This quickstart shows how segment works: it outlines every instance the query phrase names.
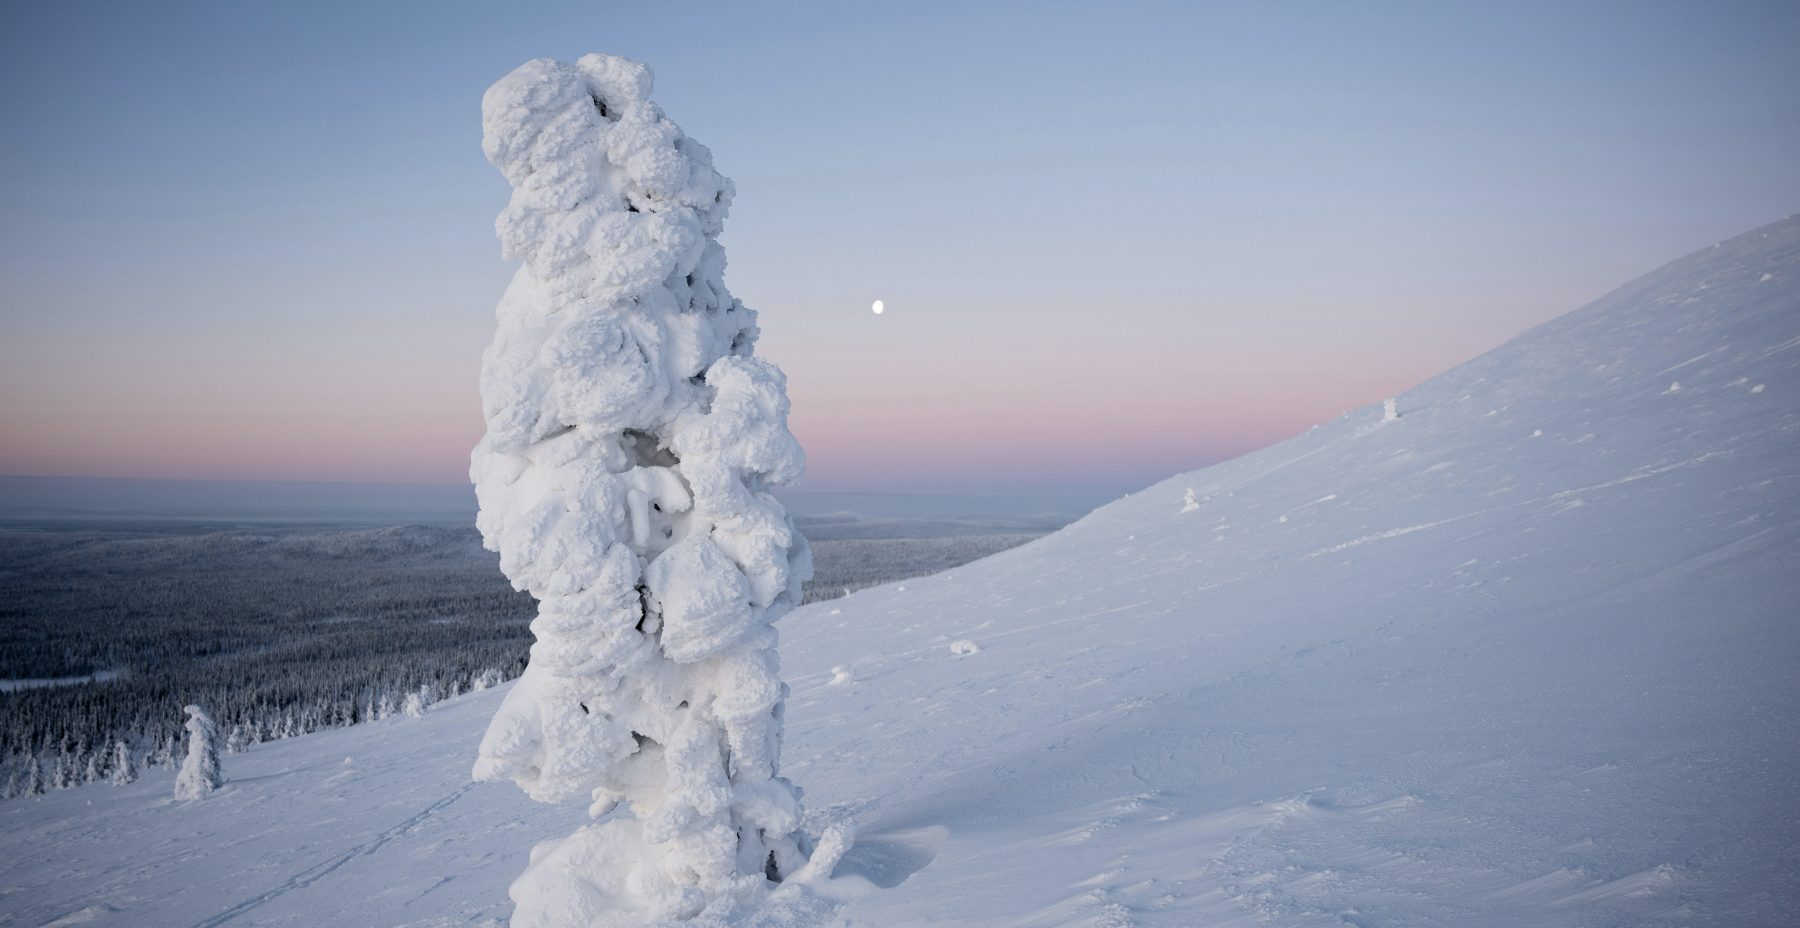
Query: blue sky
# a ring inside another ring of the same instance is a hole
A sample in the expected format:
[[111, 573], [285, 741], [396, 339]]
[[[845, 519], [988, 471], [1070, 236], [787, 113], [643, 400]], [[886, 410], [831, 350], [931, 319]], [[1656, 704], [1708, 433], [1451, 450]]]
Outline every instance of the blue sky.
[[480, 426], [474, 371], [507, 275], [491, 230], [507, 188], [479, 151], [481, 91], [526, 58], [607, 51], [650, 63], [663, 109], [709, 147], [740, 191], [725, 233], [733, 291], [763, 314], [762, 353], [789, 371], [799, 432], [818, 488], [1126, 488], [1247, 450], [1411, 385], [1683, 253], [1800, 209], [1800, 5], [1790, 3], [1382, 4], [174, 4], [9, 3], [0, 13], [0, 68], [7, 90], [0, 158], [0, 473], [222, 478], [459, 481]]

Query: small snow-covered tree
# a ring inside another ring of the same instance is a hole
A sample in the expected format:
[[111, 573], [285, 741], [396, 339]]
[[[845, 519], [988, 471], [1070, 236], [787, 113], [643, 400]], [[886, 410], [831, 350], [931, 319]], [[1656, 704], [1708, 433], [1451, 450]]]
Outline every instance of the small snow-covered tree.
[[242, 725], [234, 724], [231, 728], [226, 741], [226, 749], [228, 753], [242, 753], [248, 749], [248, 739]]
[[217, 727], [213, 720], [198, 705], [187, 705], [184, 710], [188, 716], [185, 725], [188, 735], [186, 755], [182, 762], [175, 784], [175, 796], [179, 799], [199, 799], [210, 793], [224, 783], [219, 760]]
[[111, 775], [111, 782], [115, 785], [124, 785], [134, 782], [137, 778], [137, 772], [133, 757], [129, 747], [124, 740], [115, 741], [113, 756], [113, 767]]
[[512, 888], [515, 928], [655, 922], [723, 916], [805, 865], [798, 790], [777, 772], [785, 685], [779, 680], [774, 621], [798, 602], [812, 566], [809, 549], [769, 487], [799, 479], [804, 456], [787, 426], [785, 377], [754, 355], [756, 316], [724, 287], [725, 253], [717, 241], [734, 191], [705, 147], [685, 136], [649, 98], [653, 76], [643, 64], [591, 54], [574, 64], [538, 58], [501, 79], [484, 96], [484, 152], [514, 188], [497, 226], [505, 255], [524, 261], [497, 308], [498, 331], [483, 360], [482, 393], [488, 431], [472, 455], [481, 533], [513, 584], [540, 600], [529, 664], [492, 720], [473, 772], [478, 779], [513, 778], [532, 798], [553, 802], [588, 796], [597, 823], [534, 849], [528, 869]]
[[35, 754], [28, 758], [24, 795], [29, 796], [37, 796], [45, 794], [47, 789], [41, 761]]
[[83, 782], [88, 784], [97, 783], [104, 779], [103, 769], [104, 765], [104, 756], [100, 750], [96, 749], [88, 754], [83, 777]]
[[407, 694], [403, 707], [403, 714], [409, 718], [420, 718], [425, 714], [426, 706], [421, 693], [416, 690]]

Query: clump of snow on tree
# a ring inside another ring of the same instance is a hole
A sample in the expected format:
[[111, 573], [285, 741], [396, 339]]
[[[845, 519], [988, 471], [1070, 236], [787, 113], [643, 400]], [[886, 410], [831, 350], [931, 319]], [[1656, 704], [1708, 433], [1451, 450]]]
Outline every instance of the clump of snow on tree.
[[211, 717], [197, 705], [189, 705], [184, 708], [188, 716], [185, 725], [188, 735], [186, 753], [175, 782], [175, 796], [179, 799], [199, 799], [214, 791], [224, 783], [220, 766], [217, 728]]
[[135, 781], [138, 775], [134, 760], [129, 747], [123, 740], [115, 741], [111, 781], [115, 785], [126, 785]]
[[756, 316], [725, 289], [725, 253], [717, 241], [734, 191], [704, 146], [690, 139], [649, 100], [652, 76], [645, 65], [591, 54], [572, 64], [544, 58], [528, 62], [495, 84], [484, 97], [484, 151], [514, 189], [496, 225], [505, 255], [523, 262], [498, 307], [498, 331], [482, 362], [482, 394], [488, 431], [471, 458], [482, 534], [514, 585], [540, 600], [530, 663], [489, 726], [473, 772], [478, 779], [510, 778], [542, 802], [588, 797], [596, 823], [533, 850], [530, 866], [512, 887], [515, 928], [714, 918], [748, 905], [808, 862], [801, 837], [799, 791], [778, 773], [783, 698], [772, 622], [798, 602], [812, 566], [809, 548], [768, 488], [800, 478], [804, 455], [788, 428], [785, 377], [755, 356]]

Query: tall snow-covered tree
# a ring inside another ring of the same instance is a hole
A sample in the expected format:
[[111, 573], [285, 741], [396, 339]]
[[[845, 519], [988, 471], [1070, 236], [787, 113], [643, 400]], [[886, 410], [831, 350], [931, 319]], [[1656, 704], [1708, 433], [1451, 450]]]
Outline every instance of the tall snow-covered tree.
[[179, 799], [199, 799], [213, 791], [224, 783], [220, 765], [217, 726], [208, 714], [197, 705], [187, 705], [184, 710], [188, 717], [185, 724], [188, 735], [186, 753], [175, 781], [175, 796]]
[[653, 75], [637, 61], [591, 54], [572, 64], [544, 58], [528, 62], [495, 84], [484, 96], [484, 151], [514, 189], [496, 225], [505, 255], [523, 262], [497, 308], [498, 331], [482, 362], [482, 390], [487, 432], [471, 456], [481, 532], [514, 585], [540, 600], [529, 665], [498, 711], [481, 745], [474, 776], [512, 779], [534, 798], [551, 803], [586, 796], [596, 823], [534, 849], [530, 867], [512, 888], [515, 928], [607, 925], [718, 916], [747, 904], [808, 861], [798, 833], [800, 791], [778, 774], [784, 684], [779, 680], [774, 620], [799, 602], [811, 552], [769, 487], [799, 479], [804, 455], [788, 428], [785, 377], [754, 355], [756, 316], [725, 289], [725, 254], [717, 239], [734, 192], [705, 147], [684, 135], [649, 98]]
[[111, 782], [115, 785], [124, 785], [134, 782], [138, 775], [133, 756], [129, 747], [124, 740], [115, 741], [114, 748], [113, 767], [111, 775]]

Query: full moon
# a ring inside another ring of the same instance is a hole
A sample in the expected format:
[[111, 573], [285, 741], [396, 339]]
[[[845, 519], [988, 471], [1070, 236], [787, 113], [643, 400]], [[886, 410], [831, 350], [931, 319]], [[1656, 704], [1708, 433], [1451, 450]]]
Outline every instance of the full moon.
[[871, 308], [873, 313], [878, 314], [878, 315], [883, 313], [885, 309], [884, 301], [877, 299], [872, 304]]

